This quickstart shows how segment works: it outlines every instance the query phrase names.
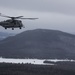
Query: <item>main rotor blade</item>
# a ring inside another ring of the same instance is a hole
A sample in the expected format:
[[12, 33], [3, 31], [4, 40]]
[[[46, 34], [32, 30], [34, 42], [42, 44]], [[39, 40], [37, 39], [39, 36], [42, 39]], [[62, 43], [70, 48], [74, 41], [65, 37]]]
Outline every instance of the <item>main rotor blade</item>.
[[25, 20], [29, 19], [27, 20], [34, 20], [39, 18], [21, 18], [24, 16], [12, 17], [4, 15], [1, 13], [0, 12], [0, 16], [9, 18], [14, 19], [27, 19]]
[[13, 17], [7, 16], [1, 13], [0, 12], [0, 16], [4, 17], [11, 18], [15, 19], [23, 17], [24, 16]]
[[21, 19], [25, 19], [28, 20], [26, 19], [31, 20], [35, 20], [39, 18], [19, 18]]
[[13, 17], [16, 18], [20, 18], [24, 16], [19, 16], [17, 17]]
[[10, 16], [2, 15], [4, 14], [0, 13], [0, 16], [4, 17], [11, 18]]

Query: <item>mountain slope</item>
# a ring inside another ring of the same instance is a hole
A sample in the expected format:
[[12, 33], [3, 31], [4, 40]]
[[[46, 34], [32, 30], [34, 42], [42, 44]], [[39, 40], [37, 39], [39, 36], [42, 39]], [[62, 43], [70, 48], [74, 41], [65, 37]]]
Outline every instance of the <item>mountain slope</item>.
[[26, 31], [22, 33], [12, 37], [6, 39], [0, 42], [0, 56], [7, 57], [12, 57], [27, 58], [68, 58], [72, 59], [73, 58], [74, 60], [75, 54], [75, 35], [70, 34], [63, 32], [55, 30], [38, 29], [37, 29], [35, 30]]

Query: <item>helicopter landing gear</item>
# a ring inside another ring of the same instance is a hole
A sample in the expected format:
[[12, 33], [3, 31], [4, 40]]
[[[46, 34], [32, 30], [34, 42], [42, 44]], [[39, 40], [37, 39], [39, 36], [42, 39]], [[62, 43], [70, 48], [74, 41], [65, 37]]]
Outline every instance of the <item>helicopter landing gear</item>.
[[4, 28], [7, 29], [7, 27]]
[[11, 29], [14, 30], [14, 28]]
[[18, 28], [23, 29], [21, 27]]

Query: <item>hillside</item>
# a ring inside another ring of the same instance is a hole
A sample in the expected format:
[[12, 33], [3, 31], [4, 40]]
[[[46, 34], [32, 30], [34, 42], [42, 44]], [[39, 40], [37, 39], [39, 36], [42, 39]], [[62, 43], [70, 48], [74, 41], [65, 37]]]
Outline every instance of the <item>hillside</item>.
[[8, 38], [0, 42], [0, 56], [4, 57], [8, 57], [23, 58], [62, 58], [62, 59], [66, 58], [75, 59], [74, 56], [75, 58], [75, 35], [74, 35], [67, 33], [55, 30], [39, 29], [35, 29], [37, 30], [31, 30], [23, 32], [15, 36], [11, 37]]

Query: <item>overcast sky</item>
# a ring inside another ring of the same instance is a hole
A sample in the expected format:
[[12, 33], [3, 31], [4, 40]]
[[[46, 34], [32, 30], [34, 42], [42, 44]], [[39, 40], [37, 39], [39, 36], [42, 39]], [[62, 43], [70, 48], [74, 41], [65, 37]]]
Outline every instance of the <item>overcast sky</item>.
[[[32, 21], [26, 20], [22, 20], [25, 27], [26, 28], [21, 29], [23, 30], [17, 29], [16, 29], [13, 31], [10, 29], [5, 30], [4, 28], [0, 27], [0, 31], [7, 32], [12, 32], [16, 33], [21, 32], [27, 30], [40, 28], [45, 29], [51, 29], [65, 31], [63, 32], [75, 33], [75, 0], [0, 0], [0, 12], [6, 15], [13, 16], [18, 16], [23, 15], [25, 17], [36, 17], [40, 19]], [[0, 17], [0, 21], [5, 20], [8, 18], [4, 18]]]

